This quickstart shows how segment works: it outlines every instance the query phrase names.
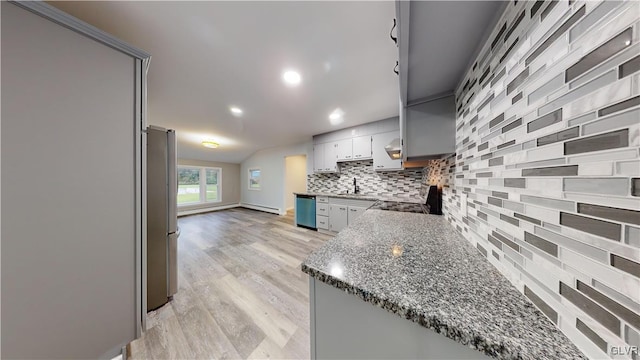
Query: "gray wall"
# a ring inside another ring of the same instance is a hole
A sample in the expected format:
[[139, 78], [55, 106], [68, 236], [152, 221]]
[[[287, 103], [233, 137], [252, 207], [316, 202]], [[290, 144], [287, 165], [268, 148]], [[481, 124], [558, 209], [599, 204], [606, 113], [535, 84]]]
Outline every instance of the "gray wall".
[[613, 346], [640, 345], [640, 179], [639, 61], [640, 2], [564, 2], [519, 2], [509, 5], [477, 59], [477, 65], [469, 69], [456, 92], [457, 102], [455, 185], [445, 190], [445, 212], [447, 217], [473, 244], [486, 250], [489, 260], [547, 315], [589, 358], [610, 358]]
[[240, 203], [240, 164], [236, 164], [220, 162], [216, 162], [188, 159], [178, 159], [178, 165], [193, 166], [215, 167], [222, 169], [222, 177], [221, 202], [200, 204], [184, 206], [180, 206], [179, 211], [186, 211], [191, 210], [213, 208], [223, 206], [238, 204]]
[[133, 58], [7, 2], [1, 2], [2, 81], [1, 198], [2, 216], [2, 328], [1, 349], [3, 358], [88, 358], [109, 357], [135, 337], [136, 327], [135, 209], [134, 78], [135, 62]]

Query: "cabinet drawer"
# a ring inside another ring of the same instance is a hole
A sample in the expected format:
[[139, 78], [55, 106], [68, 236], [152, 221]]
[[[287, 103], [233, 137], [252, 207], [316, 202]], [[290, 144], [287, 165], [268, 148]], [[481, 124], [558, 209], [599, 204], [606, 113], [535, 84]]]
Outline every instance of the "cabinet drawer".
[[330, 229], [329, 228], [329, 221], [327, 216], [316, 215], [316, 228], [326, 230]]
[[329, 205], [326, 203], [316, 203], [316, 213], [317, 215], [328, 216], [329, 214]]
[[328, 197], [324, 196], [323, 197], [317, 196], [316, 198], [316, 202], [319, 203], [328, 203], [329, 201]]

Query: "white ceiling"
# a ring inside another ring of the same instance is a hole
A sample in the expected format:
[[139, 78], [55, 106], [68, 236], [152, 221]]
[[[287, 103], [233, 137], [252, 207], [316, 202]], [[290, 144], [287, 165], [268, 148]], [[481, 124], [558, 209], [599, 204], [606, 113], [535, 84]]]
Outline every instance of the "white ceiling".
[[451, 93], [461, 80], [472, 58], [482, 44], [501, 13], [509, 3], [512, 7], [514, 2], [500, 1], [412, 1], [410, 6], [408, 75], [407, 96], [408, 102], [413, 102], [447, 92]]
[[[148, 83], [149, 124], [177, 129], [179, 157], [239, 163], [258, 149], [301, 142], [309, 139], [312, 135], [398, 115], [398, 80], [392, 70], [397, 58], [397, 49], [388, 36], [396, 10], [391, 2], [126, 2], [51, 2], [57, 7], [152, 54]], [[295, 68], [302, 74], [302, 84], [296, 88], [287, 87], [280, 79], [284, 68]], [[333, 127], [327, 116], [339, 106], [344, 112], [344, 123]], [[220, 148], [213, 150], [202, 147], [199, 142], [209, 137], [221, 144]], [[242, 108], [245, 113], [239, 118], [232, 116], [229, 111], [231, 104]]]

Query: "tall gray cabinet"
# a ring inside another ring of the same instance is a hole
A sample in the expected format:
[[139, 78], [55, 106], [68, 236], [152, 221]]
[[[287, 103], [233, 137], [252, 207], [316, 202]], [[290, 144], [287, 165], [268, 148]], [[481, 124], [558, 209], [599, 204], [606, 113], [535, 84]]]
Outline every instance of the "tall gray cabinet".
[[140, 334], [144, 314], [142, 282], [143, 214], [143, 139], [146, 75], [149, 55], [122, 42], [42, 2], [3, 2], [1, 6], [1, 216], [1, 262], [2, 284], [1, 358], [111, 358]]

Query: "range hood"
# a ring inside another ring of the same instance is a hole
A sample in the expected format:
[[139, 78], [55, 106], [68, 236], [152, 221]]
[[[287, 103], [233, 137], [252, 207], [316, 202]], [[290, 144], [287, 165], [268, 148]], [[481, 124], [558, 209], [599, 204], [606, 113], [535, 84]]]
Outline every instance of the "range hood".
[[385, 146], [385, 150], [391, 159], [398, 160], [396, 159], [401, 159], [401, 149], [402, 151], [400, 138], [394, 138], [389, 144]]

